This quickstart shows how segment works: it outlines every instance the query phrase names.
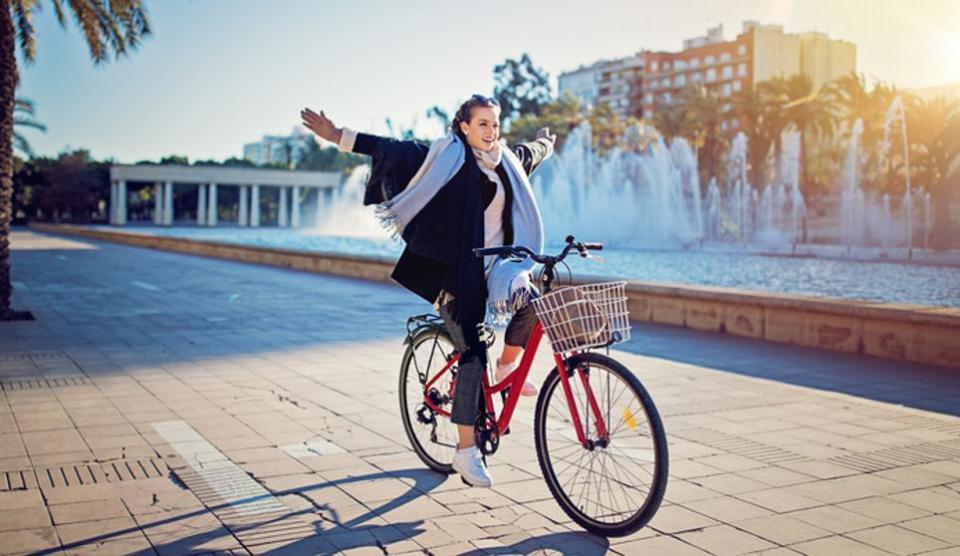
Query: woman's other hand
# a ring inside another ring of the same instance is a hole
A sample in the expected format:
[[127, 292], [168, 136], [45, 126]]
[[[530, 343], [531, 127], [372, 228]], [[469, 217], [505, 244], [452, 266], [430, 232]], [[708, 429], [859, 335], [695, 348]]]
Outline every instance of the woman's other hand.
[[535, 138], [540, 140], [541, 138], [546, 139], [553, 145], [556, 141], [556, 134], [551, 134], [548, 127], [544, 127], [537, 130]]
[[342, 134], [342, 130], [336, 127], [330, 119], [321, 110], [319, 114], [308, 108], [304, 108], [301, 112], [301, 116], [303, 125], [314, 133], [319, 137], [335, 144], [339, 144]]

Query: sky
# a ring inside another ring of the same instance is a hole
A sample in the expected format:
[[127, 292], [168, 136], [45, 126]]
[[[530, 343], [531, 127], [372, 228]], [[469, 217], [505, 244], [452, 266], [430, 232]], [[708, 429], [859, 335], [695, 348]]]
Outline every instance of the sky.
[[40, 0], [41, 11], [35, 14], [37, 56], [34, 65], [22, 64], [18, 95], [36, 102], [36, 118], [47, 126], [47, 132], [23, 131], [38, 155], [54, 155], [67, 149], [87, 148], [95, 158], [128, 163], [174, 154], [187, 155], [191, 160], [242, 156], [242, 144], [257, 141], [263, 134], [287, 134], [299, 123], [300, 108], [324, 109], [337, 125], [385, 134], [385, 118], [428, 134], [440, 131], [424, 114], [434, 104], [451, 111], [473, 92], [492, 93], [492, 68], [503, 60], [529, 53], [535, 64], [548, 71], [554, 81], [559, 73], [604, 58], [622, 57], [645, 49], [679, 51], [683, 39], [705, 34], [707, 28], [722, 23], [727, 40], [737, 37], [744, 19], [783, 25], [787, 32], [819, 31], [857, 45], [857, 69], [869, 78], [911, 88], [960, 82], [960, 0], [756, 0], [510, 1], [462, 2], [432, 0], [335, 2], [316, 0], [145, 0], [153, 32], [132, 55], [94, 67], [82, 37], [71, 21], [65, 30], [56, 23], [50, 0]]

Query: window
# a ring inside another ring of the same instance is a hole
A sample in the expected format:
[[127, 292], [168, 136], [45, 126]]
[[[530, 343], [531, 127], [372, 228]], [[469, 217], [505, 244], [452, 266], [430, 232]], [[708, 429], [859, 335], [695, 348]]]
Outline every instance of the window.
[[685, 60], [679, 60], [674, 63], [674, 69], [678, 71], [682, 70], [686, 70], [688, 68], [688, 64]]
[[671, 66], [670, 62], [664, 62], [663, 67], [664, 71], [669, 70]]
[[686, 83], [686, 76], [683, 74], [678, 74], [675, 79], [675, 86], [680, 87], [684, 86]]
[[729, 66], [724, 66], [722, 71], [722, 75], [724, 79], [731, 79], [733, 76], [733, 67], [728, 65]]
[[656, 89], [658, 86], [658, 82], [655, 80], [651, 80], [650, 83], [650, 88], [652, 89]]
[[740, 63], [737, 68], [737, 75], [740, 77], [746, 77], [746, 64], [744, 63]]
[[671, 95], [668, 91], [667, 93], [664, 93], [662, 98], [665, 103], [670, 103], [671, 101]]
[[699, 67], [700, 63], [700, 62], [699, 58], [695, 57], [690, 60], [690, 67], [695, 69]]
[[732, 87], [734, 92], [738, 92], [742, 89], [741, 81], [737, 80], [732, 82]]
[[721, 54], [720, 59], [721, 63], [729, 62], [731, 60], [731, 56], [730, 53], [725, 53]]
[[716, 74], [716, 70], [715, 68], [711, 68], [707, 70], [706, 75], [706, 81], [708, 82], [712, 82], [716, 81], [717, 76]]
[[711, 65], [715, 63], [715, 57], [712, 55], [707, 55], [705, 58], [705, 65]]
[[746, 45], [742, 44], [738, 46], [738, 55], [742, 56], [746, 55]]
[[658, 63], [657, 61], [653, 61], [651, 64], [651, 70], [653, 71], [657, 71], [658, 69]]
[[651, 93], [646, 93], [644, 99], [647, 104], [648, 102], [648, 104], [653, 102], [653, 94]]
[[723, 121], [722, 123], [721, 121], [721, 129], [725, 131], [728, 127], [728, 125], [727, 121]]
[[669, 87], [670, 85], [670, 78], [668, 77], [663, 77], [661, 81], [661, 85], [664, 87]]
[[696, 72], [692, 74], [691, 79], [692, 83], [697, 83], [702, 81], [702, 76], [701, 72]]
[[729, 97], [731, 93], [731, 86], [728, 82], [723, 85], [722, 92], [722, 96], [727, 97]]

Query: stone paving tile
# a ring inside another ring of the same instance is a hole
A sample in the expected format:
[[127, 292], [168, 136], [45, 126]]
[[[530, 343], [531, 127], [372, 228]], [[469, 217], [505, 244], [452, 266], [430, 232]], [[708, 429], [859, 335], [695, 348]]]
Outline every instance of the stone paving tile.
[[911, 554], [949, 547], [948, 544], [932, 537], [893, 525], [886, 525], [881, 527], [848, 533], [846, 536], [877, 548], [897, 554]]
[[37, 529], [51, 525], [50, 515], [46, 508], [42, 506], [32, 506], [34, 507], [0, 510], [0, 532], [5, 531], [14, 531], [22, 529]]
[[811, 556], [835, 556], [839, 555], [850, 556], [873, 556], [879, 554], [892, 554], [889, 552], [878, 548], [852, 539], [841, 536], [834, 536], [801, 543], [791, 546], [791, 548], [803, 554]]
[[53, 527], [34, 528], [0, 532], [0, 554], [13, 554], [32, 553], [57, 549], [61, 544]]
[[820, 528], [836, 533], [844, 533], [879, 526], [883, 522], [836, 506], [822, 506], [791, 512], [785, 515], [805, 522]]
[[678, 533], [677, 538], [701, 548], [712, 554], [721, 555], [728, 555], [743, 554], [773, 548], [777, 545], [756, 536], [725, 524], [709, 527], [688, 532]]

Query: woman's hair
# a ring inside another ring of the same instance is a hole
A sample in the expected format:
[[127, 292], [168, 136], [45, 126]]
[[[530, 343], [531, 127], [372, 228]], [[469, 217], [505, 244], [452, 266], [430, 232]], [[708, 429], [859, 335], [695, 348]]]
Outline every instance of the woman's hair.
[[494, 98], [478, 94], [474, 94], [459, 107], [451, 123], [451, 130], [457, 135], [462, 137], [462, 132], [460, 128], [460, 122], [469, 123], [472, 117], [472, 108], [479, 107], [500, 108], [499, 102]]

